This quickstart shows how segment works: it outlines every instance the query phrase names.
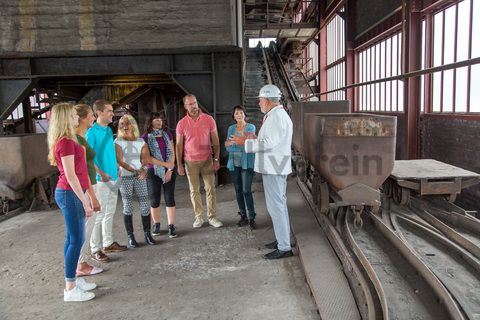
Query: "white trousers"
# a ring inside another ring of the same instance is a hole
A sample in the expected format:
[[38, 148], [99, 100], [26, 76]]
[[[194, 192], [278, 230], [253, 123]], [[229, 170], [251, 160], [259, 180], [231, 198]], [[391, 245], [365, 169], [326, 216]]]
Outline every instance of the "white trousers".
[[286, 194], [287, 180], [287, 175], [262, 174], [262, 176], [267, 209], [273, 224], [275, 236], [278, 243], [278, 249], [282, 251], [291, 251], [290, 238], [290, 228]]
[[98, 182], [94, 186], [94, 190], [101, 207], [101, 212], [97, 212], [95, 215], [95, 221], [90, 240], [91, 253], [95, 253], [103, 249], [102, 248], [110, 246], [113, 242], [113, 219], [116, 209], [118, 194], [118, 188], [117, 181], [110, 181], [108, 182]]

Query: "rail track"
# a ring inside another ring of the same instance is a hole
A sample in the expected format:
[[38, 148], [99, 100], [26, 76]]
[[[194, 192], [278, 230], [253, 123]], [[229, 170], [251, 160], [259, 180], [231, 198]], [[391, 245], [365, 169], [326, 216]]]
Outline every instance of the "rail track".
[[[354, 214], [350, 208], [346, 207], [331, 209], [328, 215], [322, 214], [312, 200], [312, 196], [308, 194], [307, 199], [314, 210], [317, 220], [326, 233], [344, 267], [345, 274], [348, 279], [362, 317], [368, 319], [480, 319], [480, 231], [480, 221], [472, 214], [443, 200], [433, 199], [423, 200], [411, 198], [407, 205], [399, 206], [386, 201], [378, 214], [368, 210], [363, 211], [363, 228], [358, 228], [354, 223]], [[297, 180], [304, 194], [309, 192], [307, 184]]]

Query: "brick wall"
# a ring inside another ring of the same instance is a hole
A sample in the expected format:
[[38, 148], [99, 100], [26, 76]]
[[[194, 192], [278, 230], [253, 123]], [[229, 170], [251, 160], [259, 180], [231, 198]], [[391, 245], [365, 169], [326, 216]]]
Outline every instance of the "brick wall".
[[[475, 172], [480, 174], [480, 121], [463, 120], [451, 118], [422, 117], [421, 123], [422, 133], [422, 158], [429, 158], [437, 160]], [[480, 184], [464, 190], [458, 200], [462, 205], [468, 209], [480, 210]]]
[[17, 1], [0, 1], [0, 56], [19, 52], [31, 54], [60, 52], [106, 50], [147, 49], [164, 49], [205, 46], [226, 46], [235, 45], [235, 17], [233, 0], [206, 0], [192, 1], [170, 0], [103, 0], [99, 1], [89, 0], [21, 0]]

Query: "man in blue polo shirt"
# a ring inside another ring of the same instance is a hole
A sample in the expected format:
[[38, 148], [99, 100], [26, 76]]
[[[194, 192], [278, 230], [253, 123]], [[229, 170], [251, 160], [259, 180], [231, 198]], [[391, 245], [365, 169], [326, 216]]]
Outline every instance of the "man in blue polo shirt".
[[97, 183], [94, 187], [95, 192], [101, 206], [101, 212], [97, 213], [90, 241], [90, 245], [93, 259], [102, 262], [109, 262], [109, 257], [104, 253], [124, 251], [128, 249], [126, 246], [119, 245], [117, 242], [113, 241], [113, 218], [116, 208], [118, 193], [118, 188], [116, 182], [118, 178], [118, 170], [114, 145], [113, 140], [113, 133], [111, 129], [108, 125], [113, 121], [113, 108], [111, 103], [105, 100], [96, 100], [93, 106], [94, 111], [97, 117], [96, 123], [87, 131], [86, 136], [88, 144], [95, 150], [96, 154], [94, 161], [95, 165]]

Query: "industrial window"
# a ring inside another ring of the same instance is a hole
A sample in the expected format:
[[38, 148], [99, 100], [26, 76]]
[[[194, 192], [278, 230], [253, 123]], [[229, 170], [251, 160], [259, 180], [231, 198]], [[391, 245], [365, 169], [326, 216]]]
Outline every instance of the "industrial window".
[[[426, 67], [436, 67], [480, 57], [480, 38], [478, 34], [480, 30], [480, 1], [474, 0], [465, 0], [433, 14], [424, 25], [424, 31], [427, 23], [431, 23], [431, 56], [425, 63]], [[424, 87], [422, 91], [430, 92], [431, 96], [430, 102], [423, 94], [423, 104], [432, 112], [458, 112], [462, 113], [475, 112], [480, 112], [480, 90], [474, 88], [480, 83], [480, 64], [441, 71], [426, 76], [431, 77], [431, 87]], [[424, 36], [424, 42], [429, 38]], [[425, 42], [424, 46], [429, 44]]]
[[[29, 97], [31, 109], [33, 113], [39, 111], [41, 111], [49, 106], [49, 103], [44, 102], [44, 100], [48, 100], [48, 95], [46, 94], [42, 94], [38, 93], [40, 94], [36, 94]], [[9, 118], [9, 119], [14, 120], [18, 120], [23, 118], [24, 117], [23, 110], [23, 103], [20, 103], [17, 107], [11, 114]], [[46, 119], [46, 113], [44, 112], [40, 112], [36, 119]]]
[[[399, 32], [365, 49], [361, 50], [358, 54], [358, 81], [359, 83], [382, 79], [394, 76], [400, 75], [402, 68], [401, 61], [402, 53], [402, 34]], [[359, 109], [361, 111], [400, 112], [404, 111], [403, 100], [403, 82], [399, 80], [394, 80], [360, 86], [357, 90]]]
[[[318, 60], [319, 62], [318, 49], [318, 45], [313, 41], [306, 47], [308, 58], [308, 62], [306, 76], [310, 86], [314, 88], [318, 87], [319, 80], [318, 77], [319, 73], [318, 66], [319, 68]], [[308, 100], [313, 101], [318, 101], [319, 97], [314, 95]]]
[[[327, 91], [334, 90], [345, 86], [345, 20], [337, 14], [326, 26], [327, 44], [327, 64], [326, 68], [327, 84]], [[327, 100], [345, 100], [345, 90], [339, 90], [327, 94]], [[343, 7], [340, 12], [344, 11]]]

